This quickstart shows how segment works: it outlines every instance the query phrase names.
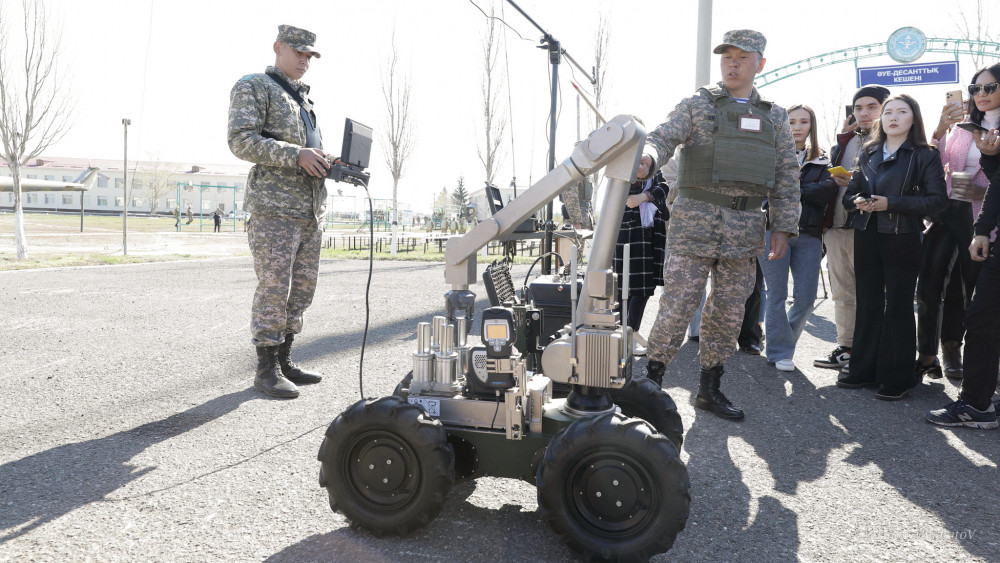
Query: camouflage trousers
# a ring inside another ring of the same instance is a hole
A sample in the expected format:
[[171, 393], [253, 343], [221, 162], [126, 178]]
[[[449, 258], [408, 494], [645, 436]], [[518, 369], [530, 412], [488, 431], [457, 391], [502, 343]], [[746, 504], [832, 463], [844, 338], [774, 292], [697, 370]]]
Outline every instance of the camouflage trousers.
[[580, 196], [581, 187], [577, 184], [564, 189], [560, 196], [560, 198], [563, 203], [567, 217], [563, 218], [574, 225], [581, 225], [582, 229], [593, 230], [593, 225], [592, 217], [589, 211], [590, 205], [586, 206], [588, 210], [585, 214], [583, 211], [584, 206], [581, 205]]
[[316, 220], [269, 216], [254, 214], [248, 225], [248, 239], [258, 283], [253, 300], [251, 324], [252, 342], [257, 347], [280, 345], [284, 341], [286, 333], [298, 334], [302, 328], [304, 312], [312, 302], [317, 283], [322, 236], [322, 232]]
[[735, 353], [746, 301], [754, 286], [756, 271], [754, 258], [728, 259], [687, 256], [668, 253], [664, 267], [664, 284], [657, 317], [648, 340], [648, 359], [670, 364], [683, 343], [688, 325], [705, 292], [706, 280], [711, 271], [712, 281], [703, 311], [699, 344], [700, 364], [705, 368], [721, 365]]

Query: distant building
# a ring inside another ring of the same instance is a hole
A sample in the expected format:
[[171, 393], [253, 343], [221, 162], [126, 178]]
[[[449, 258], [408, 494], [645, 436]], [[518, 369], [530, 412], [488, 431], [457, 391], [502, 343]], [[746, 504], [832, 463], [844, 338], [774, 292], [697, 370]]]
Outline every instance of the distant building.
[[[249, 165], [203, 165], [153, 161], [129, 161], [127, 180], [132, 187], [127, 196], [129, 213], [149, 213], [168, 214], [177, 206], [184, 212], [190, 204], [194, 213], [208, 214], [219, 207], [227, 213], [242, 210]], [[84, 193], [72, 192], [38, 192], [22, 194], [22, 205], [27, 210], [79, 211], [83, 202], [84, 211], [118, 213], [124, 209], [126, 198], [122, 161], [41, 156], [21, 168], [22, 178], [63, 181], [72, 181], [91, 165], [100, 169], [89, 191]], [[13, 193], [0, 193], [0, 208], [13, 208]], [[4, 161], [0, 159], [0, 175], [8, 176], [12, 173]]]

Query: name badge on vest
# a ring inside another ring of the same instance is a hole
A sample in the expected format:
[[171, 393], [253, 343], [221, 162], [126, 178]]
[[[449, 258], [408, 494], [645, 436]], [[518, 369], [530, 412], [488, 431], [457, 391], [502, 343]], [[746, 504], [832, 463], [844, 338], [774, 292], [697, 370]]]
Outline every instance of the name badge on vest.
[[739, 116], [739, 124], [738, 128], [740, 131], [758, 133], [762, 131], [762, 118], [750, 114], [747, 114]]

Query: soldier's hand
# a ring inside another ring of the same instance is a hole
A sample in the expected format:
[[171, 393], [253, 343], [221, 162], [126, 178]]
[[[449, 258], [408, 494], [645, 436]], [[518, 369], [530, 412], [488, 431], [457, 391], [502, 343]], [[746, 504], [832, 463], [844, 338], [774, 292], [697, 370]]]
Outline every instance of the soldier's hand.
[[788, 248], [788, 233], [782, 232], [772, 232], [770, 242], [770, 252], [768, 256], [768, 260], [777, 260], [781, 259], [786, 255]]
[[989, 251], [989, 240], [988, 236], [978, 235], [974, 237], [969, 248], [972, 260], [979, 262], [985, 261], [987, 259]]
[[308, 175], [320, 178], [325, 177], [330, 165], [325, 158], [325, 154], [322, 150], [314, 148], [303, 148], [299, 150], [298, 159], [298, 165], [304, 169]]

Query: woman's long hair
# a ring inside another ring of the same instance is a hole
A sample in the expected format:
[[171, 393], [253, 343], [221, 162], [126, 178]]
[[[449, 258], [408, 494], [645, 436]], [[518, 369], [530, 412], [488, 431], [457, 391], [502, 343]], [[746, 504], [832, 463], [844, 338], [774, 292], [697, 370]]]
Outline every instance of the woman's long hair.
[[806, 161], [810, 161], [819, 157], [821, 152], [818, 141], [816, 114], [812, 108], [806, 105], [800, 104], [796, 104], [787, 109], [788, 114], [796, 110], [804, 110], [809, 114], [810, 122], [810, 126], [808, 142], [808, 148]]
[[[1000, 62], [988, 67], [984, 67], [976, 71], [972, 78], [971, 84], [975, 84], [979, 76], [984, 72], [989, 72], [993, 77], [995, 81], [1000, 81]], [[970, 99], [970, 103], [971, 107], [970, 112], [970, 120], [977, 125], [981, 125], [985, 114], [976, 107], [974, 100]]]
[[[907, 139], [914, 148], [930, 147], [927, 141], [922, 115], [918, 104], [914, 98], [906, 94], [898, 94], [888, 99], [883, 103], [882, 107], [883, 113], [885, 108], [890, 102], [898, 100], [906, 103], [909, 107], [913, 115], [913, 121], [910, 129], [907, 135]], [[865, 145], [864, 150], [865, 154], [871, 154], [887, 140], [887, 135], [882, 126], [881, 116], [875, 126], [875, 130], [871, 140]]]

